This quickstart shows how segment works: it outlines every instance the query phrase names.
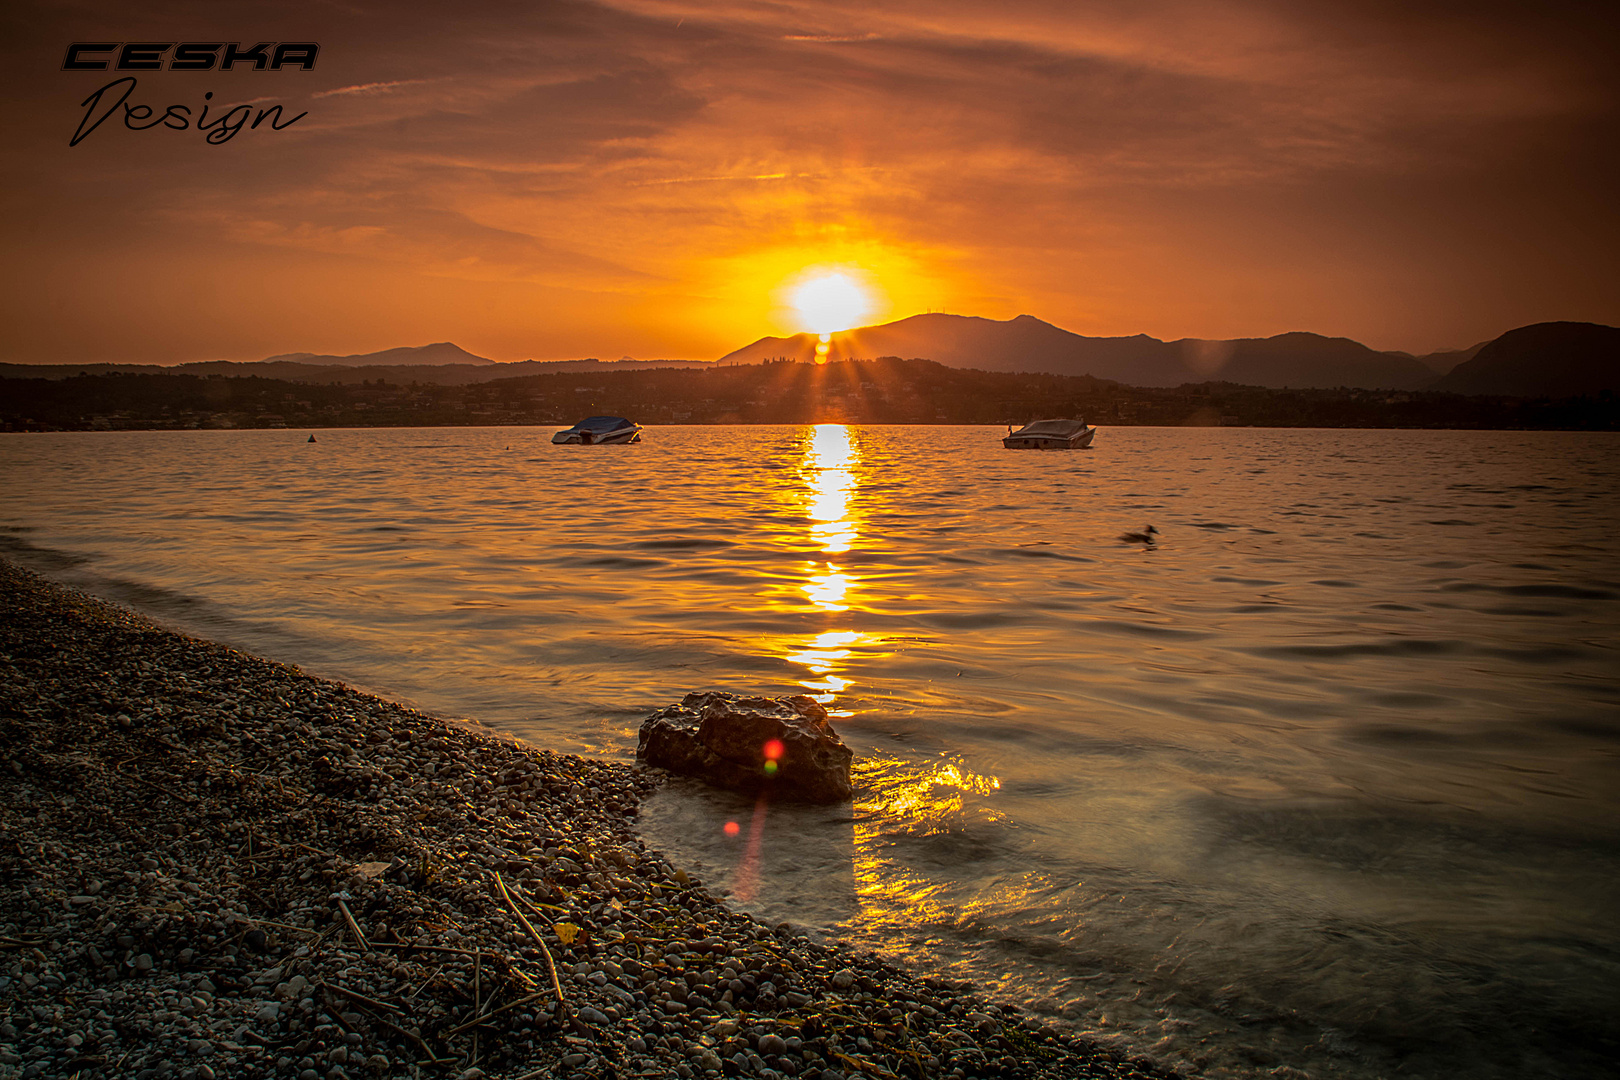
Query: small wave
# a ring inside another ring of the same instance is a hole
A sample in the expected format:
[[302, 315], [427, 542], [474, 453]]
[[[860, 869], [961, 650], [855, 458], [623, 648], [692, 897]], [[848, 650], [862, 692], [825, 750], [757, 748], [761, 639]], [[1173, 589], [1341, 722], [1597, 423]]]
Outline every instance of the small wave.
[[1526, 663], [1558, 663], [1577, 659], [1590, 655], [1587, 651], [1563, 646], [1548, 646], [1529, 648], [1493, 647], [1484, 646], [1477, 650], [1479, 655]]
[[1438, 526], [1473, 526], [1478, 523], [1461, 519], [1443, 519], [1427, 521], [1426, 524]]
[[1620, 742], [1620, 721], [1578, 718], [1559, 718], [1542, 722], [1539, 726], [1579, 737], [1609, 742]]
[[1409, 638], [1386, 642], [1349, 643], [1336, 645], [1304, 645], [1268, 646], [1247, 650], [1253, 654], [1281, 658], [1316, 659], [1332, 659], [1367, 656], [1380, 657], [1409, 657], [1454, 655], [1468, 651], [1462, 641]]
[[1102, 632], [1142, 637], [1187, 640], [1202, 640], [1211, 636], [1208, 632], [1187, 630], [1122, 620], [1105, 620], [1088, 621], [1086, 628]]
[[569, 558], [557, 559], [557, 565], [588, 567], [648, 568], [667, 566], [666, 561], [655, 559], [641, 559], [624, 556], [605, 556]]
[[1453, 745], [1465, 741], [1454, 732], [1433, 727], [1384, 724], [1364, 724], [1353, 727], [1347, 732], [1346, 737], [1358, 742], [1400, 746], [1417, 746], [1421, 745], [1438, 746]]
[[1610, 600], [1616, 598], [1616, 593], [1609, 590], [1556, 584], [1504, 585], [1494, 585], [1483, 583], [1461, 582], [1441, 586], [1441, 592], [1492, 592], [1509, 596], [1595, 600]]
[[1454, 704], [1454, 699], [1439, 695], [1416, 692], [1391, 692], [1386, 691], [1367, 693], [1364, 698], [1369, 703], [1388, 708], [1434, 708]]
[[1026, 621], [1022, 614], [1009, 614], [993, 611], [981, 611], [963, 614], [939, 612], [921, 617], [919, 621], [925, 624], [946, 628], [964, 628], [969, 629], [1013, 625]]
[[[86, 564], [90, 560], [83, 556], [54, 549], [37, 546], [17, 536], [0, 536], [0, 552], [32, 567], [52, 571], [61, 571]], [[11, 531], [17, 533], [31, 531], [31, 529], [18, 528]]]
[[1010, 549], [998, 549], [991, 553], [1009, 557], [1031, 559], [1047, 559], [1079, 563], [1091, 563], [1097, 561], [1092, 558], [1066, 554], [1054, 551], [1025, 547]]
[[714, 549], [735, 546], [731, 541], [694, 537], [633, 542], [627, 546], [645, 550], [669, 550]]
[[1220, 522], [1208, 522], [1206, 523], [1191, 523], [1191, 527], [1204, 529], [1221, 530], [1229, 529], [1239, 527], [1231, 524]]

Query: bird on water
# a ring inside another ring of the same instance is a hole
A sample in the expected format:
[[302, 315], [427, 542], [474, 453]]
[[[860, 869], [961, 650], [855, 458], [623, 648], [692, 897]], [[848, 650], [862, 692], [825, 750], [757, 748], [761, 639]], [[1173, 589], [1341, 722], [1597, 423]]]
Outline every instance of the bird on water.
[[1128, 543], [1138, 543], [1150, 546], [1155, 545], [1158, 532], [1152, 524], [1148, 524], [1143, 531], [1122, 533], [1119, 537], [1120, 541]]

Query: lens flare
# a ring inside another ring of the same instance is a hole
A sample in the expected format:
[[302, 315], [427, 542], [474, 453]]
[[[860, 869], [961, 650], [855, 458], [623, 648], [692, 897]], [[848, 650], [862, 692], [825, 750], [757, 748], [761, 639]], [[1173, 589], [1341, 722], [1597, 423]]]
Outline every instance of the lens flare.
[[735, 820], [725, 822], [723, 829], [724, 833], [728, 836], [737, 836], [740, 832], [740, 826]]
[[[734, 896], [738, 901], [747, 902], [753, 898], [756, 892], [760, 861], [760, 854], [767, 814], [768, 798], [763, 792], [756, 802], [748, 838], [743, 855], [738, 865], [734, 883]], [[727, 826], [728, 835], [736, 835], [730, 831], [737, 823], [729, 822]]]
[[784, 753], [785, 748], [782, 742], [776, 739], [771, 739], [764, 744], [763, 749], [763, 753], [766, 759], [773, 762], [780, 760]]

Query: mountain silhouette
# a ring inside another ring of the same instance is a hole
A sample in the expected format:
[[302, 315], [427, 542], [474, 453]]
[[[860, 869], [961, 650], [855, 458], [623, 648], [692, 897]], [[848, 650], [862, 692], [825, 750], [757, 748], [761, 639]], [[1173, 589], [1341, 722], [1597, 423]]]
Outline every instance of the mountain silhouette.
[[[1007, 321], [932, 313], [830, 335], [829, 359], [872, 359], [883, 355], [931, 359], [947, 366], [990, 371], [1087, 375], [1142, 386], [1174, 386], [1189, 382], [1226, 381], [1270, 387], [1351, 387], [1417, 389], [1433, 381], [1435, 372], [1407, 353], [1380, 353], [1349, 339], [1299, 332], [1258, 339], [1162, 341], [1147, 335], [1087, 338], [1025, 314]], [[814, 360], [818, 338], [810, 333], [763, 338], [720, 359], [721, 364], [757, 363], [770, 359]]]
[[1487, 394], [1522, 397], [1564, 397], [1620, 390], [1620, 328], [1591, 323], [1562, 321], [1533, 324], [1511, 330], [1481, 347], [1472, 359], [1459, 364], [1435, 385], [1435, 389], [1467, 394]]
[[497, 362], [474, 355], [449, 342], [440, 342], [416, 347], [401, 347], [370, 353], [341, 356], [325, 354], [299, 353], [282, 354], [266, 358], [263, 363], [289, 362], [311, 365], [356, 367], [363, 366], [400, 366], [464, 364], [489, 365]]

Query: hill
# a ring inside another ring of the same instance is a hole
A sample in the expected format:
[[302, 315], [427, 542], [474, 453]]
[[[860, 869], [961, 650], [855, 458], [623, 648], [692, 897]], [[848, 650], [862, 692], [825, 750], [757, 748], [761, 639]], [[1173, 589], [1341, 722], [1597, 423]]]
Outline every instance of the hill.
[[[1295, 332], [1262, 339], [1162, 341], [1147, 335], [1087, 338], [1025, 314], [1008, 321], [932, 313], [832, 335], [829, 356], [833, 359], [870, 359], [887, 355], [926, 358], [953, 367], [987, 371], [1087, 375], [1134, 385], [1164, 387], [1213, 379], [1270, 387], [1324, 388], [1341, 386], [1409, 390], [1432, 383], [1434, 372], [1408, 353], [1379, 353], [1349, 339]], [[720, 359], [722, 364], [759, 363], [769, 359], [813, 360], [818, 339], [812, 334], [765, 337]]]
[[1521, 327], [1506, 333], [1481, 347], [1473, 358], [1459, 364], [1436, 384], [1435, 389], [1459, 393], [1558, 398], [1620, 390], [1620, 328], [1581, 322], [1546, 322]]
[[316, 366], [343, 366], [348, 367], [377, 366], [458, 365], [493, 365], [496, 361], [474, 355], [449, 342], [440, 342], [416, 347], [400, 347], [371, 353], [340, 356], [325, 354], [299, 353], [282, 354], [266, 358], [265, 363], [291, 362]]

